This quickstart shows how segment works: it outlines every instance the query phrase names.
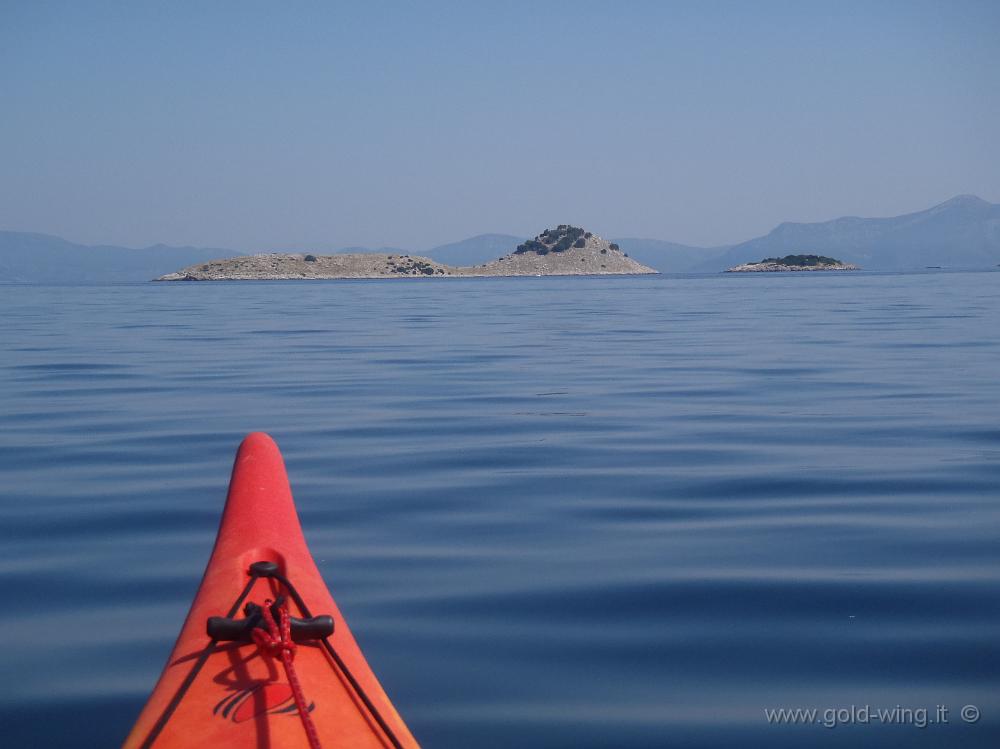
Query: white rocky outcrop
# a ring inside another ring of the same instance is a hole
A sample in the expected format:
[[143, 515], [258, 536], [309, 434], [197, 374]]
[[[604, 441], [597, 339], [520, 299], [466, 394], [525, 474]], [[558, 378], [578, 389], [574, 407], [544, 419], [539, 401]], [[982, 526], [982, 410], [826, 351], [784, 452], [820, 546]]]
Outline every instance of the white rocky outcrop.
[[279, 253], [236, 257], [200, 263], [160, 277], [156, 281], [243, 280], [289, 280], [375, 278], [419, 278], [469, 276], [572, 275], [601, 275], [648, 274], [658, 272], [633, 260], [616, 245], [580, 228], [560, 225], [519, 246], [509, 254], [483, 265], [462, 267], [446, 265], [425, 257], [404, 254], [365, 253], [324, 255]]

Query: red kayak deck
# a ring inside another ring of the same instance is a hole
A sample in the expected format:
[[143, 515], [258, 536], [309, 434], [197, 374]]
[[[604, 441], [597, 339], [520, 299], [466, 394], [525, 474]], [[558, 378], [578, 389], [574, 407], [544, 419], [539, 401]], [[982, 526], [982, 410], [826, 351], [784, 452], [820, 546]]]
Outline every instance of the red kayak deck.
[[[334, 620], [334, 633], [325, 640], [306, 640], [297, 644], [293, 665], [323, 749], [418, 746], [369, 667], [322, 578], [305, 543], [280, 451], [268, 435], [254, 432], [243, 441], [236, 456], [227, 501], [214, 548], [200, 586], [171, 655], [158, 682], [124, 745], [125, 749], [185, 747], [243, 747], [257, 749], [304, 749], [310, 746], [281, 660], [260, 650], [254, 642], [212, 640], [205, 629], [209, 617], [226, 617], [245, 589], [250, 588], [235, 617], [242, 617], [242, 605], [287, 597], [289, 613], [295, 618], [329, 614]], [[268, 561], [277, 564], [277, 576], [252, 578], [249, 571], [251, 564]], [[286, 577], [300, 597], [299, 606], [279, 578]]]

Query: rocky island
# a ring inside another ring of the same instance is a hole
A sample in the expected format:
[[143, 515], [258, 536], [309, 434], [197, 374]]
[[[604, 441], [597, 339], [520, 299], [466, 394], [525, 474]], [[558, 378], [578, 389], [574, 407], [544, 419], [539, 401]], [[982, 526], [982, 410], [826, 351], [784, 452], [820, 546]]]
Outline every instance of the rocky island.
[[318, 255], [300, 253], [241, 256], [196, 264], [154, 279], [160, 281], [357, 279], [567, 275], [605, 275], [650, 274], [658, 272], [633, 260], [615, 244], [581, 228], [563, 224], [547, 230], [496, 260], [477, 266], [449, 266], [419, 255], [370, 253]]
[[730, 268], [725, 272], [778, 272], [801, 271], [837, 271], [860, 270], [859, 266], [820, 255], [802, 254], [798, 255], [789, 255], [779, 258], [766, 258], [756, 263], [744, 263]]

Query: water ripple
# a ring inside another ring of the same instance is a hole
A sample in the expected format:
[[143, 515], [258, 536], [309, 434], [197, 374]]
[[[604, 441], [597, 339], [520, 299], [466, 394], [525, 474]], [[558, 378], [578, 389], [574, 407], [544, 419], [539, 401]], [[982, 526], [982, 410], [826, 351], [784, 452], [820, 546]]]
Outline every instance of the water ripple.
[[[456, 279], [446, 283], [345, 282], [4, 288], [0, 370], [0, 539], [8, 605], [0, 622], [0, 639], [19, 643], [0, 659], [0, 713], [11, 746], [78, 747], [82, 728], [92, 746], [115, 745], [128, 729], [164, 662], [211, 548], [235, 446], [248, 430], [270, 430], [284, 449], [306, 534], [317, 561], [380, 678], [427, 747], [718, 747], [993, 746], [1000, 731], [1000, 596], [1000, 443], [996, 273], [901, 275], [550, 279]], [[978, 704], [984, 718], [975, 726], [768, 726], [764, 707], [921, 706]]]

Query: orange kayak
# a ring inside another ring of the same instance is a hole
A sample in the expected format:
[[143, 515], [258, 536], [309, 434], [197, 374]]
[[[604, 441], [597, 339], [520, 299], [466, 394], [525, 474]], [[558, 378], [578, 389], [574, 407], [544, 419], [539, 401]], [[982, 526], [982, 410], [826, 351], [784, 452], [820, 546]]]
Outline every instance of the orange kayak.
[[213, 552], [179, 637], [156, 686], [123, 746], [129, 749], [191, 747], [274, 749], [418, 747], [416, 742], [377, 681], [332, 598], [305, 543], [280, 452], [269, 435], [254, 432], [243, 441], [236, 456], [228, 496]]

